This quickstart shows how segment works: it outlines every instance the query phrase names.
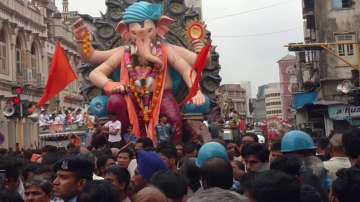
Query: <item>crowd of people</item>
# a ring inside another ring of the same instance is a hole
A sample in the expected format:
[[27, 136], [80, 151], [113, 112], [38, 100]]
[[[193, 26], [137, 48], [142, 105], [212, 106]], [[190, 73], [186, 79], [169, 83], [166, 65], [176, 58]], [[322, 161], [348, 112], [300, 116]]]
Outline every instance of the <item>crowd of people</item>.
[[136, 138], [131, 133], [131, 127], [126, 134], [121, 134], [119, 125], [114, 118], [104, 125], [113, 136], [120, 135], [119, 139], [112, 137], [106, 144], [85, 146], [70, 144], [65, 148], [45, 146], [40, 150], [23, 150], [9, 151], [5, 149], [0, 149], [0, 202], [15, 202], [19, 201], [38, 202], [62, 201], [67, 202], [169, 202], [173, 201], [204, 202], [246, 202], [358, 202], [360, 190], [360, 128], [342, 134], [336, 133], [328, 137], [314, 140], [311, 135], [299, 130], [288, 131], [279, 141], [260, 143], [256, 135], [248, 133], [242, 135], [239, 142], [214, 139], [206, 143], [192, 142], [173, 144], [165, 139], [156, 145], [147, 137]]
[[41, 109], [41, 111], [39, 117], [39, 126], [43, 128], [46, 128], [52, 125], [66, 125], [77, 124], [80, 126], [84, 125], [84, 114], [86, 117], [86, 113], [85, 115], [80, 108], [76, 109], [71, 108], [67, 108], [67, 109], [58, 110], [51, 113], [46, 109]]

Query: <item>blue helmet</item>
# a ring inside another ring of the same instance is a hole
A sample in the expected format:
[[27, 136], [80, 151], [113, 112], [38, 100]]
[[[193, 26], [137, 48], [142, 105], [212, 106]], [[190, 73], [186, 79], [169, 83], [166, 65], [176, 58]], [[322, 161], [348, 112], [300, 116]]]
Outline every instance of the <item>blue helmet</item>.
[[316, 149], [316, 147], [313, 141], [313, 140], [310, 136], [310, 135], [302, 131], [297, 130], [293, 130], [285, 134], [281, 141], [281, 152], [292, 152], [306, 150], [311, 150]]
[[209, 160], [213, 158], [220, 158], [226, 160], [224, 161], [228, 161], [229, 160], [227, 152], [224, 146], [219, 143], [215, 142], [208, 142], [201, 147], [199, 151], [198, 156], [195, 163], [196, 163], [197, 167], [201, 168], [207, 160]]

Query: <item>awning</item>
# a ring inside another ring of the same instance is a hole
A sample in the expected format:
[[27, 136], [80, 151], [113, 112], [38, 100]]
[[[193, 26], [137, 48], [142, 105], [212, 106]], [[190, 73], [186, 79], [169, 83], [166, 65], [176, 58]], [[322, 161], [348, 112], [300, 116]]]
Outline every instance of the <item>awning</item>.
[[314, 92], [310, 92], [308, 93], [299, 93], [295, 95], [294, 94], [293, 101], [293, 105], [295, 109], [300, 109], [307, 105], [314, 105], [317, 100], [318, 93]]

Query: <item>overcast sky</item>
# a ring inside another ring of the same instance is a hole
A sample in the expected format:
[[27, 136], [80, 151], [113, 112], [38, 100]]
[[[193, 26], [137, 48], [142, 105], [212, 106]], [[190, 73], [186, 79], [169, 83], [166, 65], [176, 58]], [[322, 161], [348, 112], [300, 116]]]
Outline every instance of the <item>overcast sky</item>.
[[[301, 0], [254, 0], [250, 1], [246, 0], [202, 0], [203, 6], [203, 16], [213, 37], [213, 45], [218, 46], [217, 50], [220, 54], [220, 62], [222, 66], [221, 75], [223, 79], [223, 83], [238, 83], [241, 81], [249, 80], [252, 85], [252, 96], [256, 95], [258, 86], [271, 82], [278, 82], [279, 78], [279, 74], [277, 61], [289, 53], [284, 46], [290, 42], [298, 42], [303, 41]], [[105, 0], [69, 0], [69, 4], [70, 10], [77, 10], [81, 13], [86, 13], [94, 16], [98, 16], [100, 11], [105, 12]], [[60, 10], [62, 0], [56, 0], [57, 4]], [[227, 15], [228, 17], [220, 18]]]

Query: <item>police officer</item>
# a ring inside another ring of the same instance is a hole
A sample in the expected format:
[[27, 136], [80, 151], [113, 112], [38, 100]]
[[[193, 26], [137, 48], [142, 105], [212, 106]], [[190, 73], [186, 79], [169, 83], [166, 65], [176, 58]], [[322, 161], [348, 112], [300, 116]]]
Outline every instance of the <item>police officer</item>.
[[[311, 136], [305, 132], [297, 130], [293, 130], [285, 134], [281, 141], [281, 152], [286, 156], [291, 156], [299, 158], [301, 162], [300, 175], [300, 180], [303, 181], [303, 184], [309, 184], [316, 188], [318, 192], [321, 196], [324, 201], [328, 201], [328, 196], [327, 191], [329, 191], [331, 187], [331, 177], [328, 175], [323, 163], [316, 155], [316, 147]], [[313, 181], [316, 177], [316, 183]]]
[[94, 169], [94, 164], [90, 160], [83, 156], [71, 156], [63, 159], [59, 161], [54, 165], [54, 169], [56, 173], [56, 177], [53, 183], [53, 191], [55, 196], [60, 198], [67, 202], [76, 202], [78, 195], [88, 182], [92, 180]]

